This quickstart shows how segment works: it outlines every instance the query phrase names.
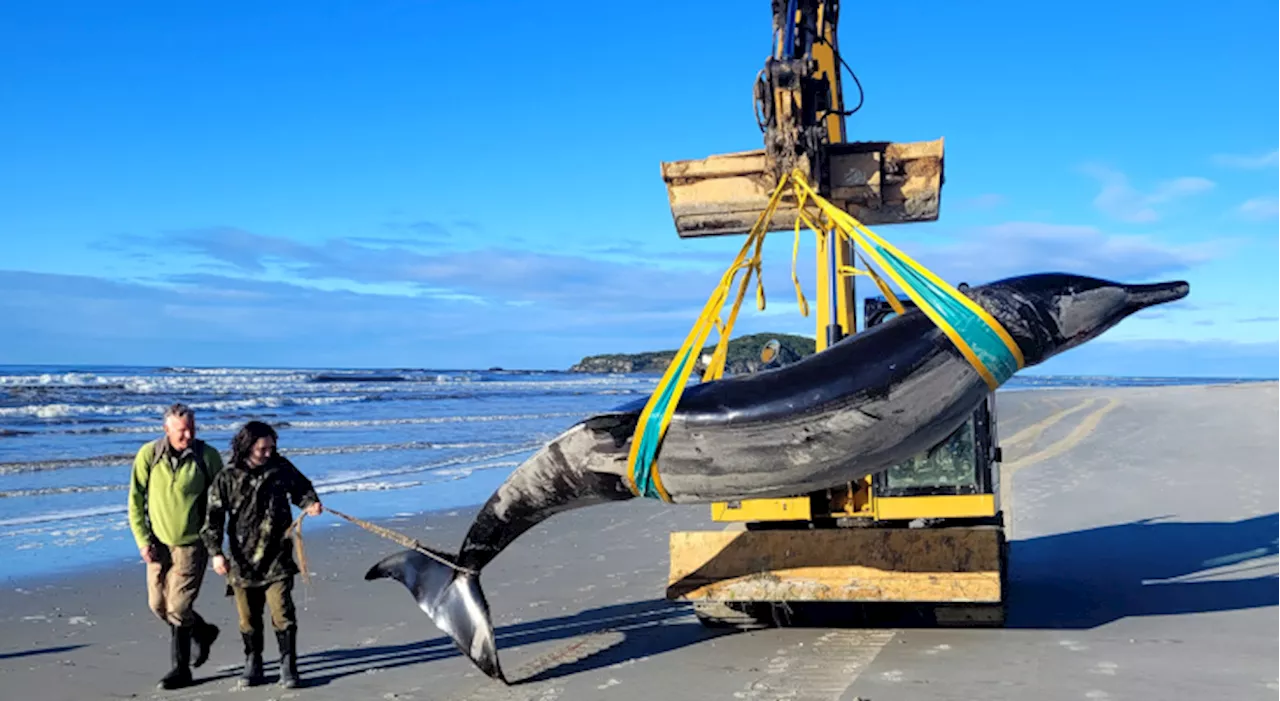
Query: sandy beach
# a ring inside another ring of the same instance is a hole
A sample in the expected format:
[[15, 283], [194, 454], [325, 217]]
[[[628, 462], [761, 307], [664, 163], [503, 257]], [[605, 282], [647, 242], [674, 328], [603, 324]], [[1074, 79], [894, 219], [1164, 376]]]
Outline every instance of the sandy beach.
[[[296, 583], [302, 689], [235, 689], [242, 656], [233, 603], [210, 571], [196, 608], [223, 631], [208, 663], [195, 671], [199, 684], [179, 691], [159, 692], [154, 684], [167, 670], [167, 630], [147, 611], [142, 562], [86, 570], [73, 575], [6, 580], [0, 611], [0, 699], [459, 699], [823, 699], [1064, 699], [1275, 698], [1277, 693], [1277, 383], [1001, 392], [998, 405], [1006, 515], [1011, 531], [1009, 622], [1004, 629], [809, 627], [733, 632], [705, 630], [682, 603], [665, 601], [668, 532], [678, 529], [720, 529], [705, 507], [670, 507], [650, 501], [589, 508], [555, 517], [522, 537], [486, 570], [482, 579], [497, 626], [499, 651], [512, 687], [491, 681], [460, 656], [396, 582], [362, 580], [368, 565], [399, 547], [329, 515], [305, 521], [304, 533], [312, 584]], [[474, 510], [459, 509], [380, 521], [429, 544], [452, 550], [460, 540]], [[267, 636], [267, 679], [276, 680], [274, 640]], [[345, 512], [342, 493], [327, 501]]]

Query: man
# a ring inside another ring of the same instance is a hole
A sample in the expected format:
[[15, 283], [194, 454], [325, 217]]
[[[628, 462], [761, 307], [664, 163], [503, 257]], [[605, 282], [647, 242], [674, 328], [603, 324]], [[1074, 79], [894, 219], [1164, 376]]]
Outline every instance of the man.
[[191, 684], [190, 647], [193, 640], [199, 649], [193, 666], [199, 667], [207, 660], [210, 649], [219, 632], [217, 627], [204, 621], [193, 607], [202, 583], [207, 563], [207, 554], [199, 535], [206, 516], [207, 488], [223, 466], [219, 452], [196, 437], [194, 411], [178, 402], [167, 409], [163, 418], [164, 436], [143, 445], [137, 452], [133, 466], [129, 498], [129, 522], [141, 556], [145, 563], [149, 606], [156, 616], [170, 627], [172, 668], [159, 684], [162, 689], [175, 689]]

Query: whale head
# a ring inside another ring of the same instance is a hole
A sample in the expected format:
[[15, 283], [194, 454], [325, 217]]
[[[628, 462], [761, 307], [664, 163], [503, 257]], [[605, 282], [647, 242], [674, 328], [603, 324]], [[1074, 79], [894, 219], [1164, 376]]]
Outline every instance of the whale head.
[[1189, 285], [1185, 280], [1147, 284], [1125, 284], [1092, 277], [1060, 273], [1045, 273], [1008, 278], [970, 289], [970, 295], [1005, 327], [1022, 351], [1027, 366], [1035, 365], [1097, 337], [1129, 316], [1141, 310], [1185, 298], [1189, 292]]

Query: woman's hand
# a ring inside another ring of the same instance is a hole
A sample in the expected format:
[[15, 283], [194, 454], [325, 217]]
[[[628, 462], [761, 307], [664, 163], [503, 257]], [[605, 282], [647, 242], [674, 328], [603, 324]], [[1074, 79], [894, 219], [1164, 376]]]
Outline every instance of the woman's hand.
[[318, 516], [322, 513], [323, 509], [321, 502], [317, 501], [311, 504], [307, 507], [306, 512], [308, 515], [313, 517]]
[[224, 576], [228, 573], [228, 569], [225, 557], [221, 555], [215, 555], [212, 560], [213, 569], [218, 574]]

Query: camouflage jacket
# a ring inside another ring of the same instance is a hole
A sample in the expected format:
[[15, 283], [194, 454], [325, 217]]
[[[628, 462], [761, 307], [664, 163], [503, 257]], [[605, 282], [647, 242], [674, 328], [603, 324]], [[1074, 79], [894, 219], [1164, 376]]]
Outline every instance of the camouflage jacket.
[[[240, 587], [262, 586], [297, 574], [299, 570], [294, 560], [292, 539], [285, 536], [293, 520], [290, 504], [303, 509], [319, 499], [310, 481], [286, 458], [276, 455], [260, 468], [248, 468], [230, 464], [215, 477], [208, 494], [207, 516], [201, 535], [210, 557], [223, 554], [228, 559], [230, 584]], [[222, 547], [224, 522], [229, 547], [224, 554]]]

